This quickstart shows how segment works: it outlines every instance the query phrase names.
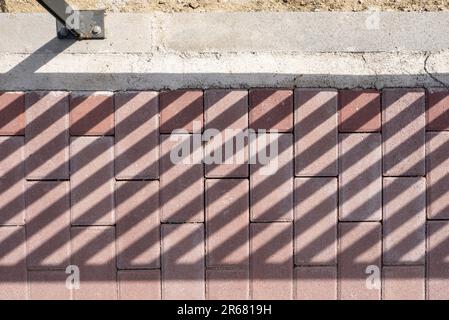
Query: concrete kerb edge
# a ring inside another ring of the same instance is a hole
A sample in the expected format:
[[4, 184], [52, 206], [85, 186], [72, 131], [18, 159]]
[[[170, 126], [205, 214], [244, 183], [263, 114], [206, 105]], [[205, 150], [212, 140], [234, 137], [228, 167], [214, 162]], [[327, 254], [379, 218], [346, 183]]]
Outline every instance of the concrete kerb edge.
[[[449, 12], [435, 13], [417, 13], [367, 12], [363, 13], [256, 13], [152, 14], [107, 14], [107, 41], [66, 42], [55, 39], [54, 20], [47, 14], [0, 14], [0, 90], [150, 90], [190, 88], [303, 87], [333, 87], [337, 88], [366, 87], [415, 87], [446, 86], [449, 81], [449, 36], [445, 31], [449, 25]], [[371, 13], [379, 18], [380, 29], [376, 31], [360, 27]], [[244, 23], [252, 28], [241, 29]], [[323, 15], [329, 18], [323, 22]]]

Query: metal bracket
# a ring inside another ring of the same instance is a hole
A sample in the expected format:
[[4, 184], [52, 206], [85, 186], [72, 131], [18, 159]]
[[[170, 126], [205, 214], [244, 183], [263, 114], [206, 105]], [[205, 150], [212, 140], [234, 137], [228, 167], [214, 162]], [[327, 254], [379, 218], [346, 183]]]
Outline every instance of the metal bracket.
[[104, 10], [75, 10], [67, 3], [63, 0], [37, 0], [37, 2], [43, 6], [46, 10], [56, 18], [57, 22], [56, 26], [58, 38], [61, 39], [75, 39], [79, 40], [88, 39], [105, 39], [105, 27], [104, 18], [105, 14]]
[[77, 32], [73, 34], [72, 29], [68, 28], [66, 24], [62, 24], [58, 19], [56, 22], [57, 32], [58, 38], [63, 39], [76, 39], [80, 40], [85, 39], [105, 39], [104, 24], [104, 11], [100, 10], [82, 10], [78, 11], [79, 16], [79, 28], [74, 30]]

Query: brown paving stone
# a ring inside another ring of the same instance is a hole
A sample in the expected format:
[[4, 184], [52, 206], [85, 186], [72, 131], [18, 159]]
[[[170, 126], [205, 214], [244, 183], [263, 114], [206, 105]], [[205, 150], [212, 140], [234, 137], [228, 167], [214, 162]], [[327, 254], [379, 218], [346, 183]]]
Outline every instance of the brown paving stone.
[[22, 92], [0, 92], [0, 135], [24, 135], [25, 121], [25, 94]]
[[48, 180], [69, 178], [69, 115], [68, 92], [28, 92], [26, 95], [26, 120], [27, 122], [25, 131], [26, 153], [26, 171], [28, 179]]
[[339, 282], [340, 298], [343, 300], [357, 300], [361, 299], [372, 300], [377, 300], [381, 298], [381, 292], [380, 288], [370, 287], [367, 286], [367, 278], [373, 274], [367, 273], [367, 267], [377, 267], [380, 275], [382, 249], [381, 244], [381, 224], [376, 222], [360, 222], [356, 223], [339, 223], [340, 232], [339, 259]]
[[249, 92], [249, 102], [250, 112], [249, 114], [250, 128], [257, 130], [261, 129], [268, 130], [277, 130], [280, 132], [291, 132], [293, 129], [293, 90], [263, 89], [251, 89]]
[[376, 132], [381, 130], [380, 93], [376, 90], [339, 90], [339, 128], [340, 132]]
[[116, 139], [115, 148], [115, 171], [117, 179], [156, 179], [159, 175], [158, 171], [159, 149], [159, 134], [158, 93], [150, 91], [148, 92], [119, 92], [115, 94], [115, 105], [116, 109], [115, 116], [115, 135]]
[[387, 265], [394, 264], [411, 264], [424, 263], [425, 257], [425, 222], [426, 224], [425, 202], [426, 182], [424, 178], [416, 177], [401, 177], [397, 178], [384, 178], [384, 203], [383, 212], [384, 216], [383, 225], [383, 263]]
[[162, 226], [162, 298], [170, 300], [199, 300], [205, 298], [205, 291], [204, 244], [204, 224], [169, 224]]
[[322, 89], [314, 89], [302, 88], [295, 91], [295, 171], [297, 176], [336, 176], [338, 173], [338, 116], [337, 108], [338, 102], [336, 90]]
[[22, 300], [28, 298], [28, 292], [26, 262], [25, 229], [24, 227], [17, 227], [10, 226], [6, 227], [0, 227], [0, 300]]
[[295, 263], [298, 265], [328, 264], [329, 265], [336, 264], [337, 258], [337, 224], [338, 220], [337, 205], [337, 178], [329, 178], [315, 177], [313, 178], [299, 178], [295, 179], [295, 199], [296, 203], [295, 210]]
[[66, 280], [68, 276], [63, 270], [59, 270], [55, 271], [29, 271], [30, 295], [31, 300], [71, 300], [71, 290], [66, 287]]
[[132, 270], [120, 271], [118, 272], [119, 292], [119, 296], [120, 300], [161, 300], [161, 289], [160, 270], [156, 270]]
[[296, 299], [301, 300], [337, 300], [337, 270], [336, 266], [307, 266], [305, 267], [299, 267], [295, 268], [295, 275]]
[[70, 183], [71, 185], [71, 216], [73, 225], [111, 225], [115, 224], [114, 202], [114, 195], [115, 183], [114, 179], [113, 150], [113, 137], [72, 137], [70, 151], [71, 155], [70, 159], [71, 171]]
[[293, 299], [293, 227], [292, 223], [284, 222], [282, 223], [251, 223], [251, 260], [250, 267], [252, 286], [252, 298], [256, 300], [266, 300]]
[[116, 194], [117, 204], [116, 210], [117, 218], [117, 230], [118, 269], [124, 269], [158, 268], [160, 265], [159, 261], [160, 253], [160, 235], [159, 200], [159, 181], [128, 181], [126, 182], [118, 182]]
[[210, 269], [206, 271], [207, 291], [207, 299], [212, 300], [248, 300], [250, 296], [249, 289], [249, 274], [248, 270], [218, 270]]
[[117, 285], [116, 278], [117, 274], [115, 256], [116, 256], [115, 239], [115, 227], [72, 227], [71, 231], [72, 255], [72, 261], [73, 265], [78, 266], [80, 273], [80, 289], [73, 290], [74, 300], [108, 300], [117, 299]]
[[220, 130], [231, 129], [239, 129], [243, 130], [248, 128], [248, 91], [244, 90], [233, 90], [215, 89], [205, 90], [204, 96], [205, 106], [205, 129], [216, 129]]
[[206, 227], [207, 237], [206, 241], [207, 259], [207, 266], [248, 265], [249, 253], [249, 185], [248, 180], [227, 179], [219, 180], [213, 180], [206, 181]]
[[[190, 133], [193, 133], [195, 128], [201, 132], [203, 124], [203, 91], [199, 90], [176, 90], [174, 91], [166, 91], [160, 93], [160, 115], [161, 119], [160, 128], [160, 133], [171, 133], [175, 130], [182, 129]], [[198, 124], [198, 128], [193, 127], [195, 123]]]
[[[294, 183], [293, 154], [293, 135], [284, 133], [278, 134], [271, 133], [264, 135], [257, 135], [257, 138], [252, 138], [255, 146], [252, 154], [258, 154], [255, 163], [250, 165], [250, 187], [251, 221], [258, 222], [293, 221], [293, 187]], [[258, 156], [268, 154], [268, 149], [270, 157], [265, 161]], [[277, 145], [277, 150], [270, 147]]]
[[425, 300], [425, 266], [392, 266], [383, 268], [383, 281], [382, 298], [385, 300]]
[[432, 88], [427, 91], [427, 130], [438, 131], [449, 130], [449, 90], [445, 89], [437, 88]]
[[341, 221], [380, 221], [382, 217], [382, 162], [381, 139], [380, 134], [374, 133], [355, 133], [353, 134], [340, 134], [339, 183], [339, 215]]
[[423, 90], [419, 89], [384, 89], [382, 95], [382, 121], [383, 157], [383, 173], [387, 176], [416, 176], [425, 174], [425, 95]]
[[429, 132], [427, 135], [427, 188], [427, 217], [430, 219], [449, 219], [449, 132]]
[[41, 181], [27, 183], [27, 204], [26, 215], [27, 223], [26, 227], [27, 233], [28, 267], [32, 269], [64, 269], [69, 265], [70, 253], [70, 191], [69, 182], [60, 182]]
[[80, 91], [70, 93], [70, 134], [79, 136], [84, 135], [114, 135], [114, 96], [112, 92], [99, 92]]
[[23, 225], [25, 222], [25, 168], [24, 163], [25, 159], [24, 142], [24, 137], [0, 137], [0, 225]]
[[[206, 177], [218, 178], [219, 177], [248, 177], [248, 157], [247, 140], [244, 136], [248, 127], [248, 92], [245, 90], [218, 90], [206, 90], [204, 98], [205, 102], [205, 126], [206, 130], [219, 139], [208, 141], [206, 151], [215, 151], [212, 155], [214, 160], [221, 152], [221, 163], [206, 164]], [[239, 142], [243, 148], [237, 148]]]
[[429, 221], [427, 224], [427, 290], [427, 298], [431, 300], [449, 300], [449, 267], [448, 258], [449, 236], [449, 221]]
[[203, 202], [204, 192], [203, 164], [200, 162], [194, 163], [189, 161], [185, 164], [181, 162], [175, 163], [171, 156], [172, 152], [176, 153], [178, 144], [192, 145], [189, 150], [197, 152], [201, 155], [201, 147], [196, 148], [191, 144], [194, 139], [193, 135], [161, 135], [161, 151], [160, 170], [161, 174], [160, 183], [160, 195], [161, 217], [162, 222], [204, 222]]

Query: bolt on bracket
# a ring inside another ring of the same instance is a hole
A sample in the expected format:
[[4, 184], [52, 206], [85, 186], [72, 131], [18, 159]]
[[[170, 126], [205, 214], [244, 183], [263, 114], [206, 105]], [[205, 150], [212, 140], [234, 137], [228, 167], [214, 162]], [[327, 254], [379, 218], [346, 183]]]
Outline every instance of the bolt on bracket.
[[75, 10], [67, 3], [63, 0], [37, 0], [37, 2], [43, 6], [46, 10], [56, 18], [56, 22], [57, 35], [59, 39], [75, 39], [79, 40], [88, 39], [105, 39], [105, 27], [104, 18], [105, 14], [104, 10]]

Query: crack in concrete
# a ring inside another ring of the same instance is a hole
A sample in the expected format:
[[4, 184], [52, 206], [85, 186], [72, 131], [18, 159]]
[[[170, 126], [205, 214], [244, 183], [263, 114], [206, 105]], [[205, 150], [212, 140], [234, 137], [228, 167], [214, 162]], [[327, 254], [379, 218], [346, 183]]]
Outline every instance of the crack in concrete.
[[371, 82], [371, 87], [379, 89], [377, 83], [378, 85], [378, 75], [379, 77], [377, 70], [374, 68], [372, 66], [368, 61], [365, 55], [365, 53], [360, 53], [361, 57], [365, 65], [364, 67], [370, 70], [374, 75], [374, 77], [372, 81]]
[[449, 89], [449, 83], [445, 83], [445, 82], [439, 79], [431, 73], [428, 69], [428, 61], [431, 56], [432, 56], [432, 52], [426, 52], [425, 61], [424, 59], [424, 64], [423, 68], [427, 75], [433, 80], [441, 85], [447, 89]]

